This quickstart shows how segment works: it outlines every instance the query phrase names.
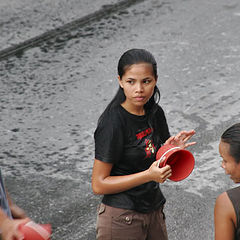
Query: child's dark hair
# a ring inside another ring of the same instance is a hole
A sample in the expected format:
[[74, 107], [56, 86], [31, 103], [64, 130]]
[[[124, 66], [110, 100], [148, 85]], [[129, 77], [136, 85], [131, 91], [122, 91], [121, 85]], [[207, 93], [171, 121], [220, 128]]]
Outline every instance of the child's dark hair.
[[237, 123], [233, 125], [226, 130], [225, 131], [222, 135], [221, 138], [222, 141], [229, 144], [230, 146], [230, 150], [229, 154], [233, 157], [236, 163], [240, 163], [240, 123]]
[[155, 59], [151, 53], [144, 49], [131, 49], [127, 51], [120, 57], [118, 64], [118, 75], [119, 75], [121, 79], [128, 67], [134, 64], [141, 63], [148, 63], [152, 65], [153, 70], [153, 74], [157, 80], [157, 64]]
[[[131, 65], [141, 63], [148, 63], [152, 65], [153, 74], [156, 80], [157, 80], [158, 75], [157, 74], [157, 65], [156, 61], [154, 57], [151, 53], [144, 49], [131, 49], [127, 51], [120, 57], [118, 64], [118, 74], [121, 79], [127, 70]], [[153, 127], [157, 128], [158, 123], [157, 125], [154, 121], [154, 115], [157, 109], [157, 105], [160, 99], [160, 92], [157, 86], [155, 86], [153, 95], [145, 105], [144, 107], [146, 111], [147, 114], [149, 114], [149, 123], [151, 127]], [[123, 90], [119, 85], [119, 88], [116, 94], [105, 110], [101, 116], [100, 115], [99, 122], [100, 122], [103, 117], [108, 111], [124, 102], [126, 98]]]

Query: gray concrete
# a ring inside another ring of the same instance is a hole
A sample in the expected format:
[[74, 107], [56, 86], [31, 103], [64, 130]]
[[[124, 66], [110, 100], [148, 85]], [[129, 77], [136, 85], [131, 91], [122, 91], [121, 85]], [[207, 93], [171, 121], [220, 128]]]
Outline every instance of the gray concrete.
[[1, 28], [0, 49], [1, 50], [20, 43], [24, 42], [29, 39], [36, 37], [46, 32], [57, 28], [98, 11], [105, 5], [117, 4], [121, 0], [103, 0], [99, 1], [95, 0], [88, 1], [88, 0], [49, 0], [38, 1], [32, 0], [12, 0], [10, 1], [0, 0], [0, 24]]
[[91, 171], [94, 155], [93, 134], [98, 117], [117, 90], [116, 67], [119, 56], [128, 48], [137, 47], [146, 48], [154, 54], [158, 62], [159, 78], [158, 83], [162, 96], [160, 103], [165, 110], [172, 135], [183, 129], [195, 129], [197, 133], [194, 139], [199, 143], [190, 149], [195, 156], [196, 164], [194, 171], [186, 180], [176, 183], [169, 181], [161, 185], [162, 189], [167, 198], [166, 211], [169, 240], [192, 240], [213, 239], [213, 209], [216, 196], [227, 188], [234, 186], [220, 167], [221, 160], [218, 151], [219, 137], [224, 129], [239, 120], [240, 116], [239, 102], [240, 98], [239, 92], [240, 48], [239, 42], [240, 30], [240, 3], [236, 0], [204, 0], [200, 2], [196, 0], [174, 0], [168, 1], [148, 0], [132, 6], [91, 23], [87, 26], [72, 31], [0, 62], [1, 83], [0, 88], [0, 121], [1, 147], [0, 158], [1, 166], [9, 190], [14, 198], [36, 222], [51, 222], [53, 227], [53, 239], [94, 239], [95, 210], [100, 198], [91, 193]]

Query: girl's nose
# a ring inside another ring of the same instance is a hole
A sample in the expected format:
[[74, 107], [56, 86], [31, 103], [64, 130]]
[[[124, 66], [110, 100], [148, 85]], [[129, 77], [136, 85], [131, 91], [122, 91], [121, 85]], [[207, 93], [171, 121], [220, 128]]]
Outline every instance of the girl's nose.
[[136, 86], [136, 92], [142, 92], [143, 91], [143, 87], [141, 83], [138, 83]]
[[221, 166], [224, 170], [225, 169], [225, 165], [223, 161], [221, 162]]

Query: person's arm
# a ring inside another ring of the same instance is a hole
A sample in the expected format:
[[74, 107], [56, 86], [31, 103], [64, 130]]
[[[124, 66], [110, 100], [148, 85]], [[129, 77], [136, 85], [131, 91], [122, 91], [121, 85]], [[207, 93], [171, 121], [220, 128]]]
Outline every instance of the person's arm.
[[[171, 169], [168, 165], [160, 169], [157, 165], [157, 161], [154, 162], [149, 169], [138, 173], [122, 176], [110, 176], [110, 174], [113, 164], [103, 162], [95, 158], [92, 175], [92, 189], [95, 194], [112, 194], [117, 193], [128, 190], [134, 187], [138, 186], [147, 182], [154, 181], [161, 183], [163, 183], [167, 178], [171, 176]], [[182, 131], [175, 136], [170, 137], [164, 144], [172, 144], [179, 147], [184, 148], [188, 147], [192, 145], [196, 144], [196, 142], [192, 142], [188, 143], [188, 141], [195, 133], [194, 129], [190, 131]]]
[[10, 197], [9, 193], [7, 191], [6, 189], [6, 192], [7, 198], [11, 212], [12, 215], [14, 219], [23, 219], [27, 217], [23, 209], [19, 207], [14, 203]]
[[215, 236], [215, 240], [234, 240], [235, 229], [236, 223], [236, 215], [232, 204], [226, 192], [225, 192], [221, 194], [220, 194], [216, 200], [215, 204], [214, 213]]
[[138, 173], [122, 176], [110, 176], [110, 174], [113, 164], [103, 162], [99, 160], [95, 159], [93, 168], [92, 177], [92, 189], [95, 194], [112, 194], [122, 192], [150, 181], [155, 181], [161, 183], [163, 183], [167, 178], [171, 176], [171, 169], [168, 165], [162, 168], [159, 168], [156, 161], [151, 165], [149, 169]]
[[18, 228], [19, 224], [28, 222], [29, 220], [30, 219], [18, 220], [13, 220], [9, 218], [1, 208], [0, 209], [0, 229], [1, 239], [4, 240], [20, 240], [24, 239], [24, 236], [18, 230]]

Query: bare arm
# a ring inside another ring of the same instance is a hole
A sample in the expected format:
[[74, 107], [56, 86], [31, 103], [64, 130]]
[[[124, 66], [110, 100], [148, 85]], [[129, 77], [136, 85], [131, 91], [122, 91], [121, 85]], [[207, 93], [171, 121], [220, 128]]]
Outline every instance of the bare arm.
[[236, 217], [234, 209], [230, 200], [226, 192], [225, 192], [218, 196], [216, 200], [214, 212], [214, 216], [215, 234], [215, 240], [234, 240], [234, 235], [236, 223]]
[[27, 217], [23, 209], [19, 207], [14, 203], [10, 197], [9, 193], [8, 193], [6, 189], [6, 193], [9, 205], [12, 215], [14, 219], [23, 219]]
[[157, 167], [157, 162], [154, 162], [150, 167], [150, 168], [144, 171], [134, 174], [127, 175], [123, 176], [110, 176], [110, 174], [113, 164], [103, 162], [99, 160], [95, 159], [93, 168], [92, 177], [92, 189], [95, 194], [112, 194], [117, 193], [128, 190], [139, 185], [143, 184], [147, 182], [154, 181], [162, 183], [169, 177], [171, 176], [171, 170], [170, 166], [166, 166], [162, 168]]
[[[128, 190], [134, 187], [138, 186], [147, 182], [154, 181], [161, 183], [163, 183], [167, 178], [171, 176], [171, 169], [168, 165], [162, 168], [157, 167], [157, 160], [152, 164], [149, 169], [138, 173], [122, 176], [110, 176], [110, 174], [113, 164], [103, 162], [99, 160], [95, 159], [93, 168], [92, 177], [92, 189], [95, 194], [112, 194], [117, 193]], [[195, 134], [195, 130], [189, 131], [182, 131], [175, 136], [171, 137], [167, 140], [165, 144], [173, 144], [180, 147], [185, 148], [190, 146], [196, 144], [196, 142], [187, 143], [190, 138]]]

